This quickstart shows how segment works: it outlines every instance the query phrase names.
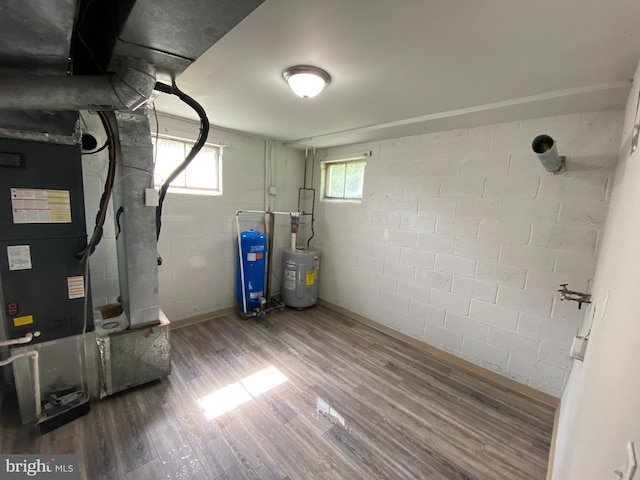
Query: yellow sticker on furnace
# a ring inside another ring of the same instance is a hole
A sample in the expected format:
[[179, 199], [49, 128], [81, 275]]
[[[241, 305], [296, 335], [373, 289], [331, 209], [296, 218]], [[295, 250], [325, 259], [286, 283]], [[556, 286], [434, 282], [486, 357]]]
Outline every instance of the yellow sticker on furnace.
[[23, 325], [33, 324], [34, 322], [32, 314], [27, 316], [15, 317], [13, 319], [14, 327], [25, 326]]

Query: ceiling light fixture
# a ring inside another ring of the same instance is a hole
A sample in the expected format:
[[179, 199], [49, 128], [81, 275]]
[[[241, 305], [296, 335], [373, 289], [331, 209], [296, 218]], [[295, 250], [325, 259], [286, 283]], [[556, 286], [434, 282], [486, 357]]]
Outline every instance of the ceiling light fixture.
[[284, 79], [289, 85], [293, 92], [304, 99], [312, 98], [319, 94], [331, 81], [330, 75], [325, 71], [317, 67], [305, 65], [299, 65], [287, 68], [282, 74]]

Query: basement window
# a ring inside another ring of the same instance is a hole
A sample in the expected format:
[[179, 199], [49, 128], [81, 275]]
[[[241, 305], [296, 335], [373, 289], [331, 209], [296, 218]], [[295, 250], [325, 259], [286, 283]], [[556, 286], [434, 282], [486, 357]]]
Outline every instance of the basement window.
[[[200, 151], [183, 172], [178, 175], [170, 184], [168, 192], [173, 193], [204, 195], [222, 195], [221, 175], [222, 147], [218, 145], [205, 144]], [[154, 147], [155, 159], [154, 182], [156, 188], [160, 188], [166, 179], [184, 160], [195, 143], [193, 142], [159, 136]]]
[[330, 201], [358, 201], [362, 199], [363, 195], [364, 175], [366, 163], [366, 159], [372, 154], [368, 151], [354, 155], [342, 156], [342, 158], [325, 160], [321, 162], [323, 199]]

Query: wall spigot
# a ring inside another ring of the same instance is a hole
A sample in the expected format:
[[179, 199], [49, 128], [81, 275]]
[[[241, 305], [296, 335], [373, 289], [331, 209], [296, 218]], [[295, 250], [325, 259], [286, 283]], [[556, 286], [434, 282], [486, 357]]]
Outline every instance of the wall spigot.
[[561, 301], [567, 300], [572, 301], [576, 301], [578, 304], [578, 309], [581, 309], [582, 303], [591, 304], [591, 294], [589, 294], [573, 291], [567, 289], [568, 284], [560, 284], [561, 289], [557, 291], [561, 293], [560, 298]]

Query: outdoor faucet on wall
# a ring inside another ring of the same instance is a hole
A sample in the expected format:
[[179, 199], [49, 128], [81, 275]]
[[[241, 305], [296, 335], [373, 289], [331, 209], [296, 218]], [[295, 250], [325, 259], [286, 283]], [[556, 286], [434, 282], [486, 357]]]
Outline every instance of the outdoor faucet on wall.
[[561, 301], [567, 300], [572, 301], [576, 301], [578, 304], [578, 309], [581, 309], [582, 303], [591, 304], [591, 295], [586, 293], [579, 292], [573, 291], [567, 289], [568, 284], [560, 284], [561, 289], [557, 291], [561, 293], [560, 298]]

